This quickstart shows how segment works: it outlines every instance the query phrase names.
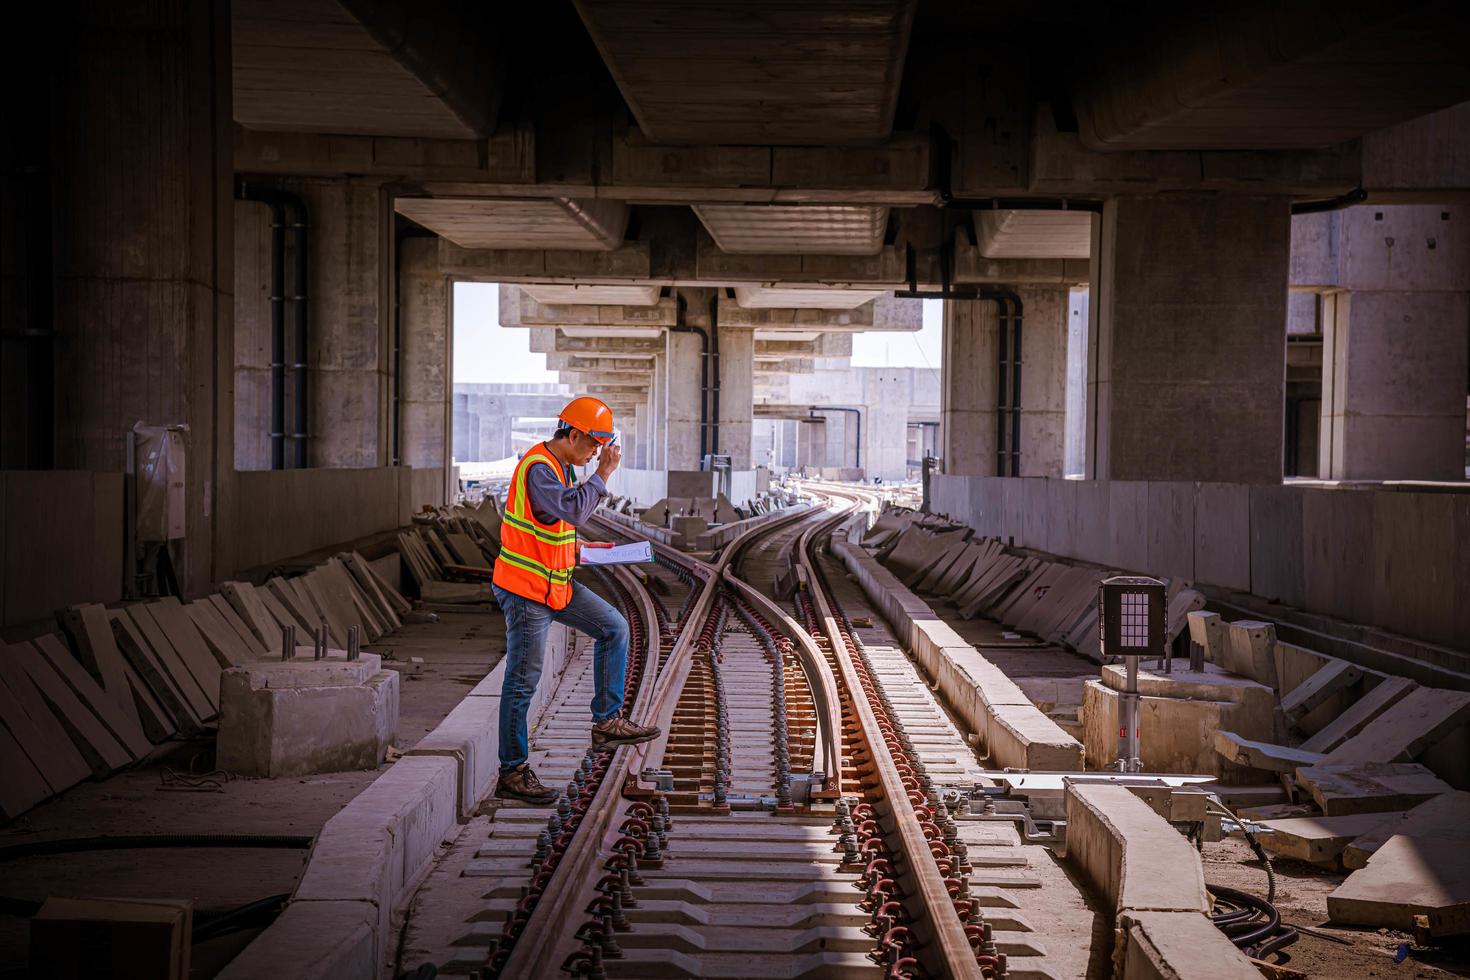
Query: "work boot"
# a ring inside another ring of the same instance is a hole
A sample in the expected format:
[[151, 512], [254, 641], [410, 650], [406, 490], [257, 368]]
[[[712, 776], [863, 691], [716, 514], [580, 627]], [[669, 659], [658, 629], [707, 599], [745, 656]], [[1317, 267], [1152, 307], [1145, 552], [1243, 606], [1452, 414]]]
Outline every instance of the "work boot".
[[611, 718], [592, 726], [592, 743], [595, 748], [605, 748], [642, 743], [658, 737], [662, 731], [656, 726], [637, 726], [618, 714]]
[[539, 806], [548, 806], [555, 802], [557, 795], [556, 791], [544, 786], [526, 763], [518, 767], [501, 773], [494, 792], [495, 798], [516, 800]]

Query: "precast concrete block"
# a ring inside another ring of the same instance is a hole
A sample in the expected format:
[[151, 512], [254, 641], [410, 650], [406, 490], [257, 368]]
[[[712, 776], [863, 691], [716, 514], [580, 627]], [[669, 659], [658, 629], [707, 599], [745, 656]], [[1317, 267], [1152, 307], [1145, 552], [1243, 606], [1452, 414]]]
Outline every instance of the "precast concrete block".
[[288, 977], [294, 980], [373, 980], [380, 974], [377, 938], [377, 910], [372, 903], [361, 901], [292, 901], [275, 921], [218, 973], [220, 980], [281, 980]]
[[1123, 980], [1257, 980], [1261, 975], [1247, 957], [1204, 915], [1193, 912], [1135, 912], [1122, 917], [1119, 922], [1117, 959], [1121, 959], [1121, 968], [1117, 974]]
[[408, 757], [429, 756], [449, 758], [455, 762], [459, 818], [468, 819], [492, 785], [498, 773], [498, 725], [501, 700], [498, 693], [492, 696], [469, 695], [448, 714], [442, 722], [407, 753]]
[[1112, 784], [1068, 782], [1066, 791], [1067, 813], [1066, 860], [1073, 865], [1116, 912], [1163, 911], [1205, 913], [1209, 907], [1199, 856], [1181, 834], [1127, 787]]
[[360, 661], [331, 660], [260, 663], [230, 669], [221, 674], [221, 706], [217, 754], [219, 766], [244, 775], [276, 778], [310, 773], [376, 768], [396, 734], [399, 710], [399, 674], [378, 669], [377, 655], [364, 654]]
[[433, 860], [435, 852], [457, 824], [458, 803], [457, 766], [454, 759], [422, 756], [402, 759], [327, 822], [318, 835], [293, 899], [297, 901], [344, 901], [372, 902], [376, 907], [379, 950], [388, 934], [394, 907], [401, 903]]

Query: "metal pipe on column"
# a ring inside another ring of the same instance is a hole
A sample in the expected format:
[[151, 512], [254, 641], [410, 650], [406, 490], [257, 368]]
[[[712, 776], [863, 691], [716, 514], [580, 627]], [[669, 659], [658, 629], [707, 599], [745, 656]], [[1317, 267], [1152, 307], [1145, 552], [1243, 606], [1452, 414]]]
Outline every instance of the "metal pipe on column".
[[687, 305], [682, 294], [676, 294], [676, 324], [668, 328], [671, 332], [697, 334], [700, 338], [701, 347], [700, 390], [700, 447], [699, 458], [701, 462], [708, 453], [708, 431], [710, 423], [709, 410], [710, 360], [710, 336], [703, 328], [687, 325], [686, 318]]

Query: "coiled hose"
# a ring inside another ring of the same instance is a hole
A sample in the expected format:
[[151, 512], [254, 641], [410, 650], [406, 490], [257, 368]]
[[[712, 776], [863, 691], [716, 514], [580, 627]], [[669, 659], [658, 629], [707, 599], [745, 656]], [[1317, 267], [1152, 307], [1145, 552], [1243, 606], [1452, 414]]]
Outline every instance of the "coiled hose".
[[[1226, 886], [1206, 885], [1215, 900], [1211, 920], [1243, 953], [1257, 959], [1263, 959], [1294, 943], [1300, 937], [1296, 929], [1283, 925], [1274, 903], [1276, 892], [1276, 880], [1272, 863], [1264, 848], [1246, 823], [1216, 799], [1211, 798], [1206, 805], [1232, 821], [1242, 832], [1249, 846], [1262, 863], [1268, 879], [1268, 893], [1265, 899]], [[1283, 955], [1283, 962], [1290, 957]]]

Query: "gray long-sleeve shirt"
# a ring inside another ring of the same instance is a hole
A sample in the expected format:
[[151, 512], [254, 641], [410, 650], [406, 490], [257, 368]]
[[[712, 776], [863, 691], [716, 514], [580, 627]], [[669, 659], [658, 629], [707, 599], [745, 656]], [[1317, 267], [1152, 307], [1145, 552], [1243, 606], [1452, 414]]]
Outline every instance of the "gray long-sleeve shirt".
[[527, 491], [532, 513], [540, 523], [549, 524], [557, 520], [563, 520], [575, 526], [583, 524], [591, 515], [608, 491], [601, 477], [595, 474], [579, 484], [565, 485], [548, 462], [532, 463], [526, 473]]

